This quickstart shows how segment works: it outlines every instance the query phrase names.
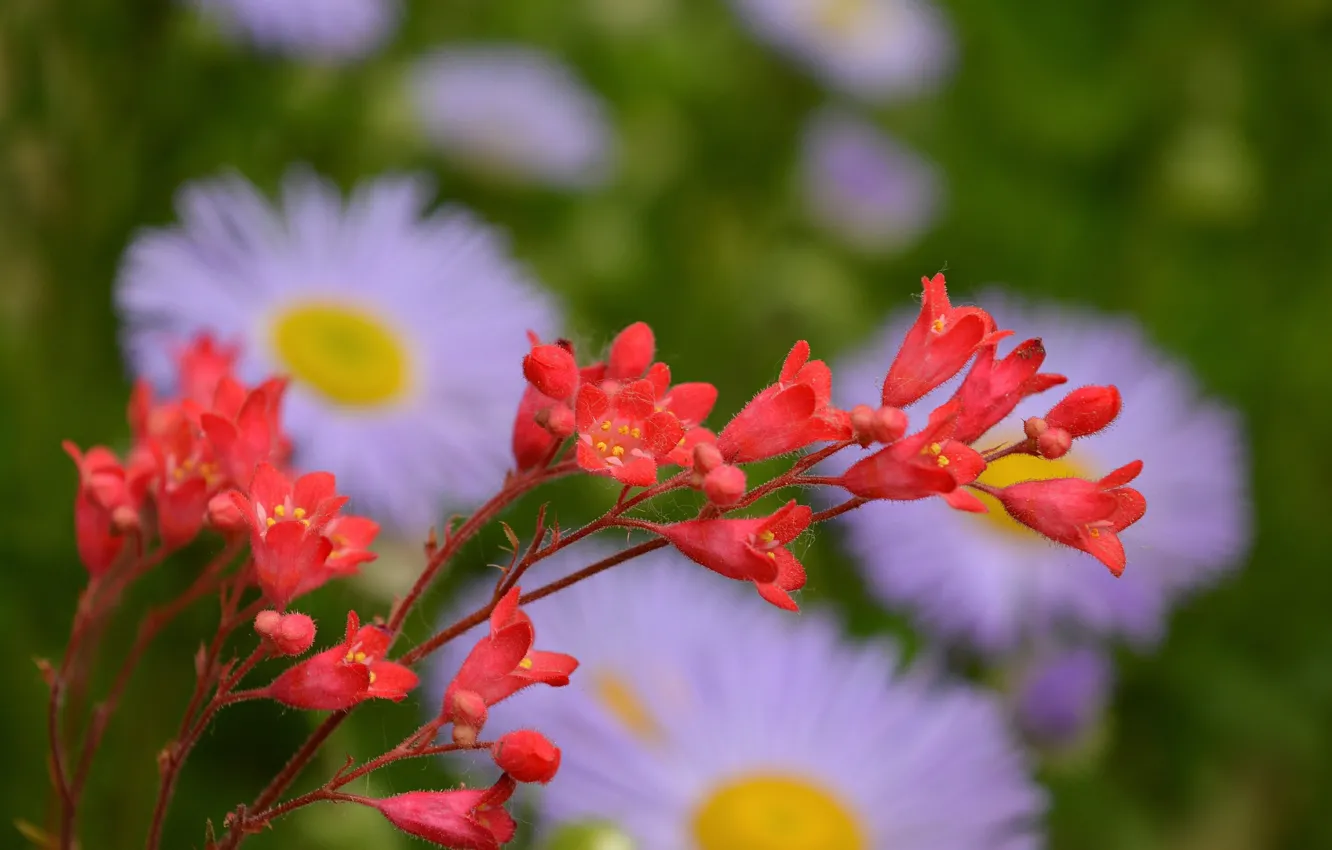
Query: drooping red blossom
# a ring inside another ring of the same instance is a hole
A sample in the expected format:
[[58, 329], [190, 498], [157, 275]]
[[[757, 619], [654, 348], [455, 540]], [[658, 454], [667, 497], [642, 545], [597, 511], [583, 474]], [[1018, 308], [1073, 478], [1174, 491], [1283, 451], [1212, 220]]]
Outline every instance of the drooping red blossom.
[[77, 551], [89, 574], [95, 577], [104, 573], [113, 565], [123, 549], [125, 540], [122, 531], [138, 525], [141, 497], [133, 493], [125, 470], [116, 456], [108, 448], [95, 446], [85, 454], [72, 442], [66, 441], [61, 445], [77, 466], [80, 478], [74, 508]]
[[1122, 575], [1126, 562], [1124, 549], [1117, 535], [1142, 517], [1146, 510], [1146, 500], [1140, 492], [1127, 486], [1142, 470], [1142, 461], [1135, 461], [1112, 472], [1097, 482], [1076, 478], [1036, 480], [1017, 483], [993, 492], [1013, 519], [1055, 541], [1091, 554], [1107, 566], [1115, 576]]
[[955, 398], [933, 411], [925, 428], [911, 436], [900, 440], [855, 463], [840, 479], [841, 487], [862, 498], [893, 500], [914, 500], [940, 495], [954, 508], [976, 512], [986, 512], [986, 507], [975, 496], [959, 487], [973, 482], [986, 466], [983, 456], [966, 444], [951, 438], [961, 404]]
[[777, 383], [765, 388], [740, 411], [723, 429], [717, 439], [718, 447], [727, 462], [740, 463], [762, 460], [802, 449], [816, 442], [851, 439], [852, 431], [849, 414], [831, 405], [831, 371], [822, 360], [809, 361], [810, 347], [804, 340], [796, 343], [785, 360]]
[[326, 472], [309, 473], [292, 482], [270, 464], [263, 463], [256, 470], [247, 495], [233, 490], [230, 497], [251, 528], [251, 546], [257, 580], [266, 598], [280, 609], [300, 592], [323, 582], [315, 580], [334, 548], [334, 543], [324, 534], [325, 528], [348, 499], [344, 496], [337, 496], [334, 476]]
[[506, 734], [492, 745], [491, 754], [497, 766], [520, 782], [546, 784], [556, 775], [561, 761], [561, 751], [541, 733], [531, 729], [521, 729]]
[[238, 346], [220, 344], [209, 333], [203, 333], [194, 338], [190, 343], [178, 352], [176, 357], [179, 392], [180, 398], [205, 406], [211, 406], [220, 381], [224, 378], [233, 376], [235, 363], [239, 354]]
[[789, 594], [804, 587], [805, 571], [798, 559], [785, 547], [809, 526], [812, 516], [811, 509], [792, 500], [770, 516], [739, 519], [702, 519], [651, 527], [654, 532], [664, 537], [683, 554], [698, 563], [728, 578], [753, 582], [764, 599], [780, 608], [795, 611], [799, 608]]
[[1008, 335], [1009, 331], [996, 331], [993, 318], [979, 307], [953, 307], [948, 298], [944, 275], [937, 274], [932, 278], [922, 278], [924, 289], [920, 314], [908, 332], [885, 378], [882, 393], [882, 404], [894, 407], [904, 407], [916, 401], [957, 373], [983, 345], [993, 343]]
[[620, 483], [631, 486], [649, 486], [657, 482], [657, 467], [684, 438], [684, 428], [674, 414], [658, 409], [655, 389], [649, 380], [637, 380], [622, 386], [611, 397], [600, 386], [585, 384], [580, 388], [574, 405], [578, 432], [577, 460], [580, 467], [589, 472], [611, 476]]
[[361, 799], [364, 803], [377, 809], [395, 826], [408, 834], [454, 850], [496, 850], [513, 839], [517, 824], [503, 807], [517, 785], [512, 777], [505, 774], [489, 789], [410, 792], [383, 799]]
[[520, 588], [514, 587], [496, 604], [489, 619], [489, 633], [477, 642], [446, 689], [442, 706], [442, 717], [455, 725], [454, 738], [474, 741], [486, 719], [486, 708], [535, 683], [559, 687], [566, 685], [579, 662], [571, 656], [555, 652], [534, 651], [535, 629], [528, 615], [519, 608]]
[[1020, 344], [1006, 357], [996, 360], [996, 346], [983, 345], [975, 362], [954, 396], [961, 404], [952, 438], [964, 443], [972, 443], [1009, 415], [1022, 399], [1066, 382], [1065, 376], [1038, 372], [1047, 354], [1040, 339], [1030, 339]]
[[408, 667], [383, 659], [392, 639], [387, 631], [374, 625], [361, 626], [356, 612], [349, 612], [344, 642], [289, 668], [277, 677], [263, 692], [265, 696], [293, 708], [326, 711], [344, 710], [368, 699], [380, 698], [401, 701], [418, 683], [418, 677]]
[[187, 401], [184, 405], [185, 411], [207, 438], [217, 465], [227, 479], [239, 485], [248, 481], [260, 463], [283, 464], [290, 453], [290, 442], [280, 429], [280, 406], [287, 384], [283, 379], [272, 379], [250, 390], [228, 375], [219, 380], [211, 406], [206, 408]]

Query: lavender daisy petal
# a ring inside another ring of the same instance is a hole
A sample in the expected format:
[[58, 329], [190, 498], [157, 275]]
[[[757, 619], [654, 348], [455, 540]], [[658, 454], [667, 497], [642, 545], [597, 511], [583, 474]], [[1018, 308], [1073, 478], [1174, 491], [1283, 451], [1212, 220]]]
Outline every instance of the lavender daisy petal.
[[935, 221], [940, 203], [940, 179], [935, 169], [915, 154], [878, 130], [873, 124], [847, 111], [826, 107], [811, 115], [804, 132], [801, 169], [803, 188], [812, 218], [820, 225], [860, 249], [874, 251], [894, 250], [907, 246]]
[[873, 102], [913, 95], [932, 88], [952, 67], [954, 50], [951, 33], [938, 8], [926, 0], [731, 0], [756, 35], [810, 69], [827, 84], [843, 92]]
[[[906, 850], [1025, 850], [1044, 846], [1039, 822], [1045, 801], [1006, 729], [1002, 711], [990, 697], [965, 686], [941, 684], [933, 675], [903, 671], [888, 645], [848, 645], [832, 620], [810, 612], [796, 616], [765, 606], [742, 587], [713, 576], [675, 554], [663, 553], [636, 560], [529, 606], [540, 649], [572, 653], [582, 663], [568, 688], [531, 688], [492, 708], [487, 738], [517, 727], [538, 727], [564, 750], [561, 771], [536, 799], [544, 828], [611, 817], [642, 850], [674, 850], [745, 845], [733, 821], [705, 823], [704, 813], [725, 813], [724, 791], [775, 778], [798, 787], [787, 814], [804, 812], [812, 788], [824, 795], [823, 824], [854, 822], [856, 840], [836, 845], [851, 850], [890, 847]], [[443, 691], [480, 629], [449, 645], [434, 672], [436, 694]], [[577, 563], [558, 564], [543, 580], [598, 558], [601, 551], [585, 551]]]
[[[1115, 384], [1125, 402], [1119, 419], [1106, 431], [1076, 443], [1065, 461], [1079, 474], [1094, 478], [1137, 458], [1146, 466], [1134, 485], [1148, 497], [1148, 514], [1122, 535], [1129, 567], [1118, 580], [1088, 556], [1022, 532], [999, 519], [954, 511], [937, 499], [903, 503], [874, 503], [839, 519], [847, 545], [865, 573], [872, 591], [887, 605], [908, 607], [935, 634], [992, 653], [1003, 653], [1029, 640], [1067, 633], [1121, 636], [1148, 645], [1161, 635], [1169, 608], [1182, 596], [1208, 584], [1241, 561], [1249, 548], [1252, 521], [1244, 437], [1236, 411], [1202, 396], [1185, 367], [1152, 347], [1134, 321], [1066, 307], [1032, 305], [991, 289], [975, 300], [1016, 336], [1000, 345], [1001, 356], [1024, 338], [1040, 336], [1047, 351], [1046, 370], [1067, 375], [1069, 384], [1022, 402], [1011, 417], [976, 443], [983, 448], [1020, 438], [1021, 419], [1046, 413], [1069, 388], [1090, 384]], [[890, 320], [881, 335], [834, 367], [834, 398], [840, 404], [877, 403], [882, 379], [913, 316], [904, 313]], [[914, 429], [956, 389], [960, 376], [909, 408]], [[856, 460], [849, 451], [832, 469]]]
[[235, 38], [249, 42], [261, 50], [330, 62], [353, 60], [371, 54], [389, 39], [398, 25], [402, 12], [400, 0], [190, 0]]
[[170, 391], [173, 352], [199, 332], [242, 346], [239, 374], [250, 383], [278, 373], [293, 378], [284, 405], [284, 423], [294, 440], [298, 467], [332, 471], [357, 509], [403, 532], [423, 533], [446, 505], [461, 506], [482, 499], [499, 486], [510, 463], [508, 434], [524, 385], [519, 364], [528, 347], [527, 329], [549, 336], [558, 326], [558, 310], [509, 256], [504, 236], [458, 207], [426, 211], [434, 192], [429, 181], [407, 175], [362, 182], [346, 200], [336, 186], [304, 169], [291, 169], [274, 204], [238, 175], [187, 184], [178, 195], [179, 224], [138, 233], [125, 253], [116, 283], [116, 303], [124, 323], [122, 341], [133, 372]]
[[1045, 745], [1061, 747], [1078, 742], [1099, 718], [1112, 691], [1114, 674], [1113, 664], [1102, 649], [1082, 646], [1042, 655], [1029, 664], [1022, 674], [1014, 696], [1014, 711], [1018, 727], [1034, 741]]
[[439, 150], [462, 164], [531, 181], [566, 188], [585, 188], [599, 184], [608, 177], [612, 162], [613, 134], [604, 102], [556, 58], [531, 47], [496, 44], [444, 48], [417, 61], [410, 83], [417, 112], [429, 138]]

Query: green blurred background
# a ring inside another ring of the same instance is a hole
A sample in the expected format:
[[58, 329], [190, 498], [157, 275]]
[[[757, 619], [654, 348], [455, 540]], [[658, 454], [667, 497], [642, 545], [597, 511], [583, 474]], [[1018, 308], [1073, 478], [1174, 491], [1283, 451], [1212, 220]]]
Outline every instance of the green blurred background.
[[[1251, 434], [1258, 537], [1247, 568], [1176, 614], [1169, 639], [1154, 657], [1124, 656], [1109, 745], [1095, 760], [1043, 771], [1054, 792], [1052, 847], [1074, 850], [1224, 850], [1332, 847], [1332, 635], [1325, 489], [1332, 465], [1318, 441], [1332, 432], [1327, 324], [1332, 317], [1332, 4], [1326, 0], [1112, 2], [1108, 0], [945, 0], [962, 59], [940, 94], [874, 112], [884, 126], [939, 164], [947, 178], [946, 215], [924, 239], [895, 257], [852, 254], [806, 223], [793, 171], [802, 119], [830, 96], [805, 74], [750, 37], [722, 0], [568, 0], [562, 3], [423, 0], [409, 4], [409, 18], [388, 52], [352, 68], [330, 69], [256, 56], [223, 41], [188, 9], [167, 0], [0, 0], [0, 565], [0, 641], [12, 663], [1, 712], [4, 813], [40, 823], [45, 811], [44, 689], [29, 659], [58, 654], [83, 576], [70, 533], [75, 474], [58, 441], [121, 442], [128, 386], [119, 359], [109, 292], [118, 258], [136, 226], [172, 221], [171, 196], [180, 183], [234, 166], [269, 190], [290, 161], [307, 161], [345, 186], [386, 169], [425, 168], [439, 174], [442, 197], [462, 201], [512, 233], [515, 252], [566, 302], [574, 331], [597, 344], [631, 320], [649, 319], [677, 376], [716, 382], [726, 413], [768, 380], [794, 337], [830, 357], [862, 340], [889, 310], [909, 304], [920, 276], [945, 267], [959, 292], [1000, 280], [1018, 291], [1135, 313], [1160, 346], [1191, 364], [1208, 390], [1244, 409]], [[568, 60], [611, 104], [622, 156], [617, 180], [582, 196], [494, 184], [443, 167], [415, 138], [398, 82], [408, 60], [433, 44], [480, 37], [533, 42]], [[84, 829], [88, 848], [140, 847], [155, 782], [153, 755], [172, 733], [189, 686], [189, 654], [213, 614], [204, 606], [172, 630], [139, 673], [95, 775]], [[228, 712], [186, 769], [166, 847], [201, 847], [203, 821], [252, 796], [303, 738], [309, 717], [246, 705]], [[406, 847], [363, 812], [323, 810], [252, 842], [255, 847]], [[824, 534], [806, 560], [861, 631], [895, 623], [870, 608]], [[370, 706], [330, 749], [365, 754], [396, 741], [417, 717], [403, 707]], [[444, 785], [437, 766], [417, 764], [381, 779], [383, 790]], [[165, 570], [130, 600], [135, 611], [183, 586], [187, 565]], [[317, 595], [314, 614], [334, 618], [368, 590], [348, 585]], [[411, 552], [385, 557], [378, 587], [397, 588]], [[563, 491], [590, 512], [603, 491], [575, 485]], [[479, 545], [467, 557], [477, 570], [492, 552]], [[21, 843], [5, 824], [0, 847]]]

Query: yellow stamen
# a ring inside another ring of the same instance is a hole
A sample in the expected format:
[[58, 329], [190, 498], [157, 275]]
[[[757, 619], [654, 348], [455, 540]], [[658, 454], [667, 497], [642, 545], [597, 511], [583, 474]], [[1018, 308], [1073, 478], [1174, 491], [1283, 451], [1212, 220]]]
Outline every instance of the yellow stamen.
[[775, 538], [775, 533], [770, 530], [766, 530], [760, 533], [759, 538], [763, 543], [771, 543]]
[[266, 520], [266, 526], [271, 527], [276, 524], [276, 520], [272, 517], [268, 517]]
[[278, 517], [285, 517], [285, 505], [276, 505], [273, 510], [274, 515]]
[[944, 330], [945, 324], [944, 318], [940, 317], [935, 320], [932, 325], [933, 332], [940, 333]]
[[307, 512], [304, 508], [296, 507], [293, 513], [295, 517], [299, 519], [304, 518]]
[[522, 669], [526, 670], [530, 670], [534, 666], [531, 657], [526, 657], [520, 661], [518, 666]]
[[354, 653], [353, 660], [357, 663], [364, 663], [367, 657], [366, 653], [362, 651], [357, 651]]
[[945, 455], [940, 454], [937, 458], [937, 465], [942, 468], [948, 466], [950, 461]]
[[629, 425], [622, 425], [617, 429], [619, 434], [624, 435], [629, 433]]
[[612, 423], [610, 420], [606, 420], [601, 423], [600, 428], [604, 431], [608, 431], [612, 428]]
[[623, 446], [616, 445], [611, 451], [611, 454], [616, 457], [621, 457], [625, 454], [625, 450]]
[[636, 439], [640, 438], [642, 434], [641, 429], [634, 427], [629, 432], [630, 436]]
[[605, 441], [601, 441], [596, 443], [596, 447], [599, 452], [604, 453], [608, 450], [608, 445]]

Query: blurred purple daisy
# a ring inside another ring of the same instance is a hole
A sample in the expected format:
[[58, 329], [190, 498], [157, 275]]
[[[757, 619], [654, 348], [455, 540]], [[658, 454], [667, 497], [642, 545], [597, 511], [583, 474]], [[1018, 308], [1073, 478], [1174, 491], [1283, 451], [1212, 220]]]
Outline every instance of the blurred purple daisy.
[[402, 12], [399, 0], [190, 0], [194, 4], [215, 20], [232, 36], [251, 43], [261, 50], [331, 62], [351, 60], [370, 54], [386, 42], [398, 25]]
[[241, 346], [240, 375], [251, 382], [276, 373], [292, 378], [283, 417], [295, 444], [297, 466], [333, 471], [357, 508], [402, 531], [420, 532], [437, 519], [442, 505], [475, 502], [500, 485], [510, 462], [508, 434], [525, 384], [518, 364], [530, 346], [524, 332], [551, 333], [558, 325], [555, 307], [510, 259], [501, 235], [459, 208], [425, 213], [434, 192], [429, 181], [413, 177], [388, 177], [361, 184], [346, 202], [336, 186], [304, 169], [291, 169], [283, 183], [280, 202], [275, 206], [239, 175], [188, 184], [177, 195], [180, 225], [142, 231], [127, 249], [117, 278], [115, 299], [124, 323], [123, 342], [132, 370], [163, 388], [170, 386], [174, 351], [200, 331]]
[[878, 130], [872, 123], [843, 110], [824, 107], [809, 118], [804, 132], [801, 169], [803, 188], [811, 216], [820, 225], [861, 250], [880, 251], [899, 249], [913, 241], [934, 222], [940, 203], [940, 180], [935, 170], [921, 158]]
[[[1000, 345], [1001, 356], [1029, 335], [1041, 334], [1048, 353], [1045, 370], [1068, 376], [1068, 386], [1026, 400], [977, 445], [993, 446], [1021, 438], [1021, 419], [1046, 413], [1068, 389], [1087, 384], [1116, 384], [1124, 399], [1123, 413], [1107, 431], [1076, 443], [1068, 456], [1053, 462], [1018, 454], [993, 463], [979, 480], [997, 486], [1038, 478], [1079, 476], [1094, 479], [1131, 460], [1142, 459], [1146, 468], [1134, 484], [1149, 500], [1148, 514], [1123, 536], [1130, 566], [1118, 580], [1085, 555], [1049, 542], [1014, 522], [986, 495], [989, 514], [968, 514], [950, 509], [940, 500], [872, 504], [838, 519], [873, 591], [886, 603], [908, 605], [934, 633], [990, 653], [1003, 653], [1029, 641], [1060, 640], [1067, 634], [1118, 635], [1143, 645], [1159, 638], [1170, 603], [1237, 564], [1248, 551], [1251, 520], [1244, 437], [1235, 411], [1201, 397], [1187, 370], [1152, 347], [1134, 322], [1056, 306], [1029, 306], [992, 290], [976, 300], [1016, 336]], [[842, 405], [878, 400], [883, 376], [913, 315], [889, 320], [886, 331], [835, 370], [834, 399]], [[960, 376], [921, 400], [908, 412], [917, 421], [954, 392]]]
[[571, 69], [543, 51], [516, 45], [474, 45], [441, 49], [419, 60], [411, 77], [412, 96], [427, 135], [440, 151], [463, 164], [481, 170], [565, 188], [585, 188], [602, 182], [610, 171], [612, 132], [603, 101], [577, 78]]
[[875, 102], [905, 96], [930, 88], [950, 70], [954, 56], [951, 32], [939, 10], [927, 0], [731, 0], [758, 36], [812, 69], [826, 84], [851, 95]]
[[[818, 615], [795, 616], [769, 608], [675, 555], [663, 553], [635, 561], [529, 606], [541, 648], [574, 654], [582, 664], [566, 689], [532, 688], [493, 708], [484, 737], [523, 727], [539, 728], [564, 750], [560, 772], [535, 800], [545, 829], [611, 818], [639, 850], [710, 850], [778, 846], [864, 850], [1013, 850], [1042, 847], [1043, 793], [1030, 779], [996, 701], [965, 686], [945, 685], [920, 672], [900, 673], [896, 656], [884, 646], [853, 646], [843, 641], [834, 621]], [[452, 643], [435, 669], [438, 694], [480, 631]], [[564, 573], [604, 555], [593, 551], [577, 562], [566, 558]]]
[[1016, 725], [1028, 739], [1043, 746], [1058, 748], [1070, 747], [1084, 739], [1100, 718], [1113, 689], [1114, 667], [1104, 650], [1086, 645], [1064, 649], [1043, 651], [1021, 666], [1012, 696], [1012, 707]]

